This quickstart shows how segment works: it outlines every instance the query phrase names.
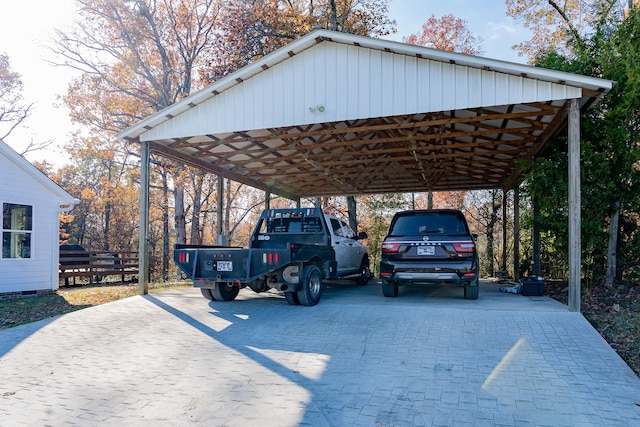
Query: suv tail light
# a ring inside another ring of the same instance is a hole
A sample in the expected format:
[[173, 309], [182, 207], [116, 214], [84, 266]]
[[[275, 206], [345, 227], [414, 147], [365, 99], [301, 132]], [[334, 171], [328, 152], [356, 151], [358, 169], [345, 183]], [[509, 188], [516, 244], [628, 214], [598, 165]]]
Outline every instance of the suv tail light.
[[472, 242], [453, 242], [453, 245], [457, 253], [473, 253], [475, 249], [475, 244]]
[[382, 253], [397, 253], [400, 247], [400, 243], [386, 242], [385, 241], [382, 245]]

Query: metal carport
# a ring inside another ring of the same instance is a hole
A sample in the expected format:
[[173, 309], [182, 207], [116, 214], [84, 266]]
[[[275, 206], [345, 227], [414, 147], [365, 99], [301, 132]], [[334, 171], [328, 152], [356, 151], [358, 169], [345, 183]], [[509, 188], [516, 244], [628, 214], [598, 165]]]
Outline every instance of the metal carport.
[[412, 45], [318, 29], [121, 132], [118, 137], [142, 145], [141, 197], [140, 288], [146, 293], [148, 213], [149, 152], [153, 152], [251, 186], [298, 201], [301, 197], [502, 188], [506, 192], [520, 180], [520, 160], [533, 158], [551, 138], [569, 130], [569, 241], [569, 310], [580, 311], [580, 133], [579, 115], [613, 86], [611, 81]]

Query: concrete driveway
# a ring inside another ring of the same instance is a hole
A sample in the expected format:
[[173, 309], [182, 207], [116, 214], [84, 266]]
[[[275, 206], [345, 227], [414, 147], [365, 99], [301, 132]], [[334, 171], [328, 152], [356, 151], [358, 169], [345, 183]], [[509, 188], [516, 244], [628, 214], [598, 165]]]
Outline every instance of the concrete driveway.
[[640, 380], [580, 314], [570, 313], [564, 305], [545, 297], [527, 297], [499, 292], [500, 285], [483, 282], [478, 301], [463, 300], [462, 288], [436, 287], [429, 289], [401, 288], [398, 298], [383, 298], [379, 284], [373, 283], [361, 288], [348, 283], [328, 286], [316, 307], [289, 306], [278, 293], [257, 294], [243, 289], [236, 301], [225, 303], [205, 301], [198, 290], [190, 289], [128, 299], [71, 313], [57, 318], [0, 331], [0, 426], [104, 426], [185, 426], [485, 426], [640, 426]]

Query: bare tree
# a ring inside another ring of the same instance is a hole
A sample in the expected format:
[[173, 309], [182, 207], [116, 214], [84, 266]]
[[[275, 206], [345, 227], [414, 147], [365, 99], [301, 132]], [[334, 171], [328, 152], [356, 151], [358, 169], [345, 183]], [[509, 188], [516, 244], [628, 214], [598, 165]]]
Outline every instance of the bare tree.
[[24, 121], [29, 116], [33, 104], [26, 104], [23, 99], [22, 93], [23, 85], [20, 74], [11, 69], [9, 58], [7, 54], [0, 54], [0, 139], [4, 139], [10, 135], [14, 129]]

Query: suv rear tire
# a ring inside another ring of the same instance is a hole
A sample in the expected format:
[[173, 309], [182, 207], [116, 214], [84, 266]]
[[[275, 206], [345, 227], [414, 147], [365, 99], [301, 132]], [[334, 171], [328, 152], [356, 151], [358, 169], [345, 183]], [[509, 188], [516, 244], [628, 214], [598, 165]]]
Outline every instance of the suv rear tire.
[[398, 286], [397, 282], [391, 281], [383, 280], [382, 285], [382, 291], [384, 296], [387, 297], [397, 297], [398, 293]]
[[477, 279], [475, 281], [470, 283], [466, 283], [464, 287], [464, 299], [477, 300], [479, 295], [479, 283]]

